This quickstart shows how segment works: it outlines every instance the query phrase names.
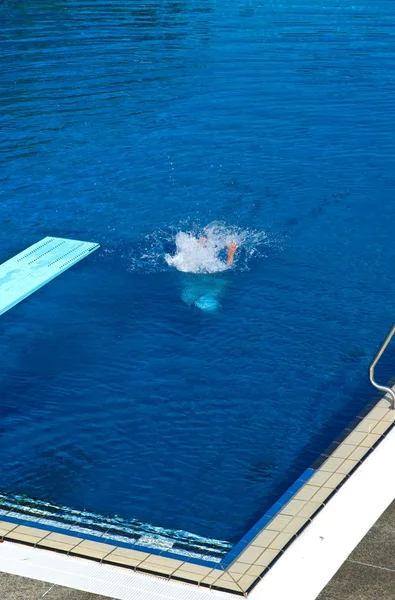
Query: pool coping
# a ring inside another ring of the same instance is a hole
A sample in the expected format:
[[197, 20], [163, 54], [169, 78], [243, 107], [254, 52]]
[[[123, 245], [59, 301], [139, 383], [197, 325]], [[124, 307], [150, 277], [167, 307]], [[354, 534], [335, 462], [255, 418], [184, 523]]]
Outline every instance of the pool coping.
[[153, 550], [133, 544], [102, 542], [100, 537], [48, 525], [31, 526], [33, 522], [5, 514], [0, 517], [0, 539], [6, 540], [91, 560], [173, 580], [196, 585], [241, 596], [247, 596], [330, 500], [380, 442], [384, 439], [395, 425], [395, 411], [391, 409], [389, 395], [374, 398], [315, 461], [240, 540], [220, 563], [172, 554], [168, 551]]

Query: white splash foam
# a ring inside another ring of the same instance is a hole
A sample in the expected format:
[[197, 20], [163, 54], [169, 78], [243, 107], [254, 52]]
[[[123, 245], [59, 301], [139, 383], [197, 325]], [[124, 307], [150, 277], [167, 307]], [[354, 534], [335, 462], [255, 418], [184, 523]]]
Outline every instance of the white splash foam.
[[165, 259], [168, 265], [174, 267], [179, 271], [191, 273], [215, 273], [223, 271], [229, 268], [226, 264], [227, 247], [231, 242], [235, 242], [240, 248], [248, 237], [248, 232], [218, 224], [212, 223], [204, 228], [199, 232], [189, 232], [179, 231], [176, 235], [175, 241], [176, 247], [176, 251], [174, 255], [166, 254]]
[[[128, 249], [128, 270], [132, 272], [155, 273], [162, 272], [171, 267], [185, 273], [206, 274], [220, 273], [226, 270], [227, 246], [231, 241], [235, 241], [238, 246], [234, 259], [233, 268], [237, 271], [244, 271], [249, 269], [251, 259], [266, 257], [269, 248], [275, 249], [280, 247], [281, 243], [277, 235], [267, 233], [263, 231], [231, 227], [222, 223], [214, 222], [203, 227], [186, 223], [177, 227], [173, 226], [153, 232], [135, 243]], [[205, 244], [198, 243], [199, 238], [206, 238]]]
[[179, 232], [176, 236], [176, 252], [174, 256], [166, 254], [165, 259], [168, 265], [174, 267], [183, 272], [198, 273], [213, 273], [225, 270], [227, 268], [225, 263], [219, 259], [218, 255], [222, 247], [218, 246], [212, 238], [196, 238], [193, 234], [189, 234], [184, 232]]

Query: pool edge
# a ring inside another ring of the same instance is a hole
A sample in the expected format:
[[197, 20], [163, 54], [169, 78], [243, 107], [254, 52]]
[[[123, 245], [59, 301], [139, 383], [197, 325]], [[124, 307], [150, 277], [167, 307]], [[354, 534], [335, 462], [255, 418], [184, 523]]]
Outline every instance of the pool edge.
[[245, 596], [251, 592], [289, 547], [302, 533], [329, 501], [394, 427], [395, 411], [390, 408], [388, 397], [384, 395], [371, 401], [352, 422], [353, 427], [347, 426], [330, 446], [302, 475], [261, 518], [219, 564], [171, 554], [167, 551], [158, 552], [135, 545], [133, 549], [120, 545], [105, 543], [90, 535], [76, 537], [71, 530], [61, 531], [48, 528], [33, 527], [22, 519], [0, 517], [0, 539], [19, 543], [77, 557], [85, 558], [105, 564], [121, 567], [175, 581], [179, 581], [233, 594]]

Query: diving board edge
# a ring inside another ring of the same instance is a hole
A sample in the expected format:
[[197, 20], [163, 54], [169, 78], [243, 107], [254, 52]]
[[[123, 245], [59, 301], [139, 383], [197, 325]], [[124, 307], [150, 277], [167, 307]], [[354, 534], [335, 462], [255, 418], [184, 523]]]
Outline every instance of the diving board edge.
[[47, 237], [29, 247], [0, 265], [0, 315], [7, 311], [45, 285], [59, 275], [100, 247], [100, 245], [96, 243], [52, 237]]

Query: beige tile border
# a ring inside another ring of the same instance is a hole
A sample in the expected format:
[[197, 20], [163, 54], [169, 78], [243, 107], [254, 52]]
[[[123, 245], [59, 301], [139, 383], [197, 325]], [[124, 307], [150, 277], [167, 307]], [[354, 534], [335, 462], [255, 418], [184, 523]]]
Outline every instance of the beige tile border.
[[[388, 400], [383, 398], [379, 402], [332, 453], [312, 476], [270, 522], [266, 527], [247, 547], [244, 551], [228, 569], [228, 571], [241, 574], [245, 572], [246, 576], [238, 576], [237, 581], [245, 593], [262, 575], [271, 562], [281, 555], [286, 544], [293, 540], [305, 525], [311, 522], [312, 518], [338, 486], [348, 477], [350, 472], [359, 464], [369, 450], [389, 428], [395, 420], [395, 411], [391, 410]], [[255, 576], [255, 580], [251, 583], [249, 577]], [[249, 569], [245, 571], [243, 567], [249, 564]]]
[[384, 435], [395, 420], [395, 411], [391, 410], [389, 403], [384, 396], [365, 417], [334, 450], [312, 476], [243, 550], [234, 562], [225, 569], [202, 566], [179, 559], [116, 546], [116, 543], [93, 541], [72, 535], [51, 532], [38, 527], [18, 525], [0, 519], [0, 539], [9, 540], [128, 568], [190, 583], [227, 591], [246, 596], [250, 588], [257, 582], [276, 559], [284, 552], [284, 548], [300, 534], [302, 528], [310, 523], [314, 515], [324, 504], [339, 485], [348, 478], [351, 471], [359, 465], [371, 448]]

